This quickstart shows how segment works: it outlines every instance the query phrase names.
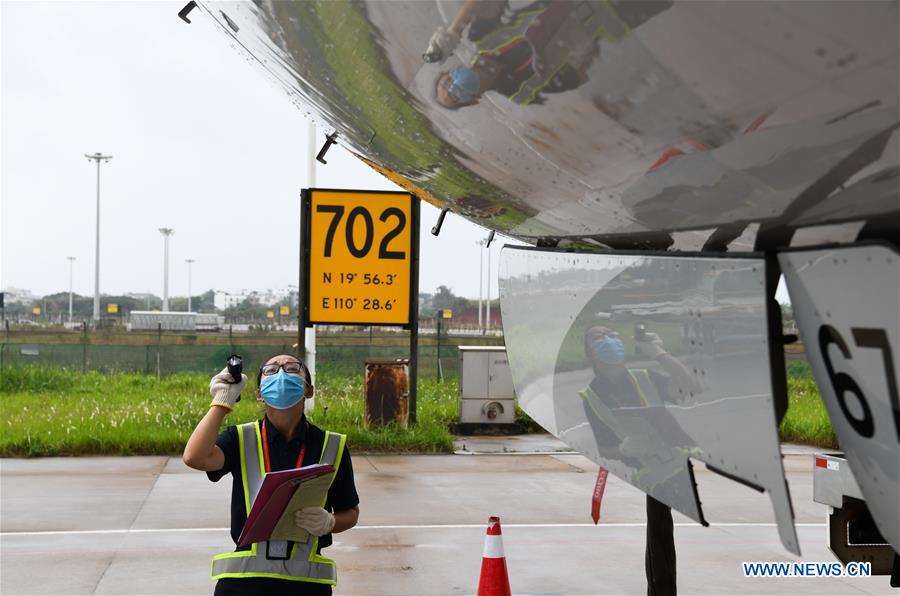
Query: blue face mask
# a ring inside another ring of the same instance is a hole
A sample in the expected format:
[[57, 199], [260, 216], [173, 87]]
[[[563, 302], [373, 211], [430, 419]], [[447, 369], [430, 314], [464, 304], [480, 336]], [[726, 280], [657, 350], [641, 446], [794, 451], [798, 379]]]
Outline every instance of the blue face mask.
[[305, 379], [296, 375], [286, 373], [280, 369], [276, 374], [263, 377], [260, 387], [260, 393], [265, 403], [270, 406], [277, 409], [289, 409], [298, 403], [304, 398], [306, 383]]
[[459, 67], [449, 72], [450, 83], [448, 89], [448, 93], [460, 103], [468, 103], [474, 100], [480, 91], [480, 78], [478, 74], [474, 69], [466, 67]]
[[625, 358], [625, 352], [624, 345], [621, 339], [607, 335], [593, 342], [592, 347], [596, 359], [606, 364], [620, 364], [624, 362]]

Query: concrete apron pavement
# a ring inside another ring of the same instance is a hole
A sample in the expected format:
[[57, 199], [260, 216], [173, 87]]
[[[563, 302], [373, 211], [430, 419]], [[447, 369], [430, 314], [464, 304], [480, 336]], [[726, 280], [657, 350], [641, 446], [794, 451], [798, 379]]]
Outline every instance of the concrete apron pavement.
[[[477, 586], [487, 516], [500, 515], [512, 589], [516, 593], [569, 594], [644, 594], [644, 495], [610, 475], [604, 498], [600, 526], [595, 528], [588, 517], [597, 466], [578, 454], [501, 455], [353, 456], [361, 511], [359, 527], [339, 535], [325, 554], [338, 561], [339, 594], [473, 594]], [[211, 556], [233, 548], [227, 531], [231, 481], [209, 483], [204, 474], [187, 469], [178, 458], [153, 457], [97, 458], [0, 459], [0, 594], [210, 594], [214, 586], [208, 575]], [[683, 594], [835, 594], [890, 593], [887, 577], [756, 579], [742, 577], [741, 561], [833, 561], [825, 545], [825, 508], [812, 502], [812, 455], [801, 451], [785, 457], [803, 556], [797, 560], [780, 546], [768, 497], [697, 467], [699, 492], [710, 529], [676, 514], [679, 592]]]

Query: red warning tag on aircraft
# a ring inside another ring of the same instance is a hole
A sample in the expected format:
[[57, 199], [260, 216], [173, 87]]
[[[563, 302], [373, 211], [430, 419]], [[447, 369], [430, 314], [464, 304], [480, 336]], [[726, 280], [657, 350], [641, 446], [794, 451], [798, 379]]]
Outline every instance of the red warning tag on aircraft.
[[604, 468], [600, 467], [592, 498], [592, 503], [591, 516], [596, 526], [599, 521], [601, 503], [608, 475], [608, 471]]

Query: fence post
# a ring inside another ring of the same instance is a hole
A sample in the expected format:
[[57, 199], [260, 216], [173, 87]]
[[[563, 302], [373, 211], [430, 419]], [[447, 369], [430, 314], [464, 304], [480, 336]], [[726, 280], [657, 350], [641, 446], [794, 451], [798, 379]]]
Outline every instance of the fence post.
[[160, 355], [161, 341], [161, 323], [158, 323], [158, 336], [156, 356], [156, 369], [158, 381], [161, 377]]
[[9, 320], [4, 318], [5, 336], [5, 340], [0, 346], [0, 373], [2, 373], [3, 367], [3, 358], [5, 351], [5, 349], [10, 340], [10, 329]]
[[443, 380], [443, 374], [441, 362], [441, 333], [442, 311], [439, 311], [436, 328], [437, 344], [437, 359], [436, 357], [438, 379], [441, 383]]
[[82, 320], [82, 327], [83, 331], [82, 336], [82, 372], [85, 373], [87, 372], [88, 364], [88, 339], [87, 322]]
[[150, 369], [150, 345], [148, 344], [145, 346], [146, 348], [145, 363], [145, 375], [149, 375]]

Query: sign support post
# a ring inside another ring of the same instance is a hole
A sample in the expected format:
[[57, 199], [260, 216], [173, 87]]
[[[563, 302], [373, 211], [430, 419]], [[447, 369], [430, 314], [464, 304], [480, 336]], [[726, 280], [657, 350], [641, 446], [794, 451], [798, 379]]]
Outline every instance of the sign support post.
[[297, 357], [305, 363], [306, 351], [305, 341], [306, 325], [308, 318], [308, 298], [309, 286], [307, 276], [308, 272], [309, 246], [308, 240], [310, 215], [309, 210], [310, 197], [308, 189], [301, 189], [300, 230], [300, 248], [298, 290], [298, 306], [297, 310], [298, 324]]
[[420, 197], [413, 196], [411, 224], [411, 242], [412, 246], [411, 255], [410, 306], [410, 319], [409, 323], [410, 339], [409, 372], [409, 424], [417, 424], [417, 388], [418, 366], [418, 305], [419, 283], [420, 211]]

